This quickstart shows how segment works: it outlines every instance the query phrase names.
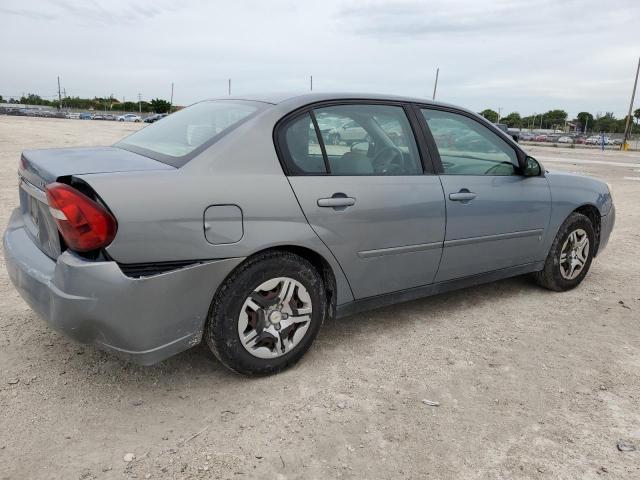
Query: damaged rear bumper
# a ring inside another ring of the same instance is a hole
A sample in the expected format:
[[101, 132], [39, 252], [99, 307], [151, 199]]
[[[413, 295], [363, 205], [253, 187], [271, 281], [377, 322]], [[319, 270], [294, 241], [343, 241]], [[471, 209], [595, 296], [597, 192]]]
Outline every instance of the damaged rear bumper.
[[15, 210], [3, 238], [6, 266], [13, 284], [32, 309], [55, 329], [82, 343], [92, 343], [138, 364], [151, 365], [200, 343], [210, 304], [217, 287], [244, 258], [236, 258], [210, 261], [148, 277], [128, 278], [114, 261], [88, 261], [69, 252], [64, 252], [54, 261], [43, 253], [33, 242], [25, 230], [21, 215]]

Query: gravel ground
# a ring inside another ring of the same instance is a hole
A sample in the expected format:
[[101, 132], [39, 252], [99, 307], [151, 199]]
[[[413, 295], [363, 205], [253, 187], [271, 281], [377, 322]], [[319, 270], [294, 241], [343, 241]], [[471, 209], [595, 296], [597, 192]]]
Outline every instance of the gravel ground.
[[[585, 282], [571, 293], [553, 293], [536, 287], [528, 277], [515, 278], [366, 313], [325, 325], [314, 347], [296, 367], [274, 377], [250, 380], [230, 374], [201, 345], [151, 368], [135, 367], [88, 346], [79, 345], [52, 331], [26, 306], [8, 281], [2, 257], [0, 268], [0, 478], [22, 479], [199, 478], [318, 478], [548, 479], [640, 478], [640, 216], [640, 154], [532, 147], [531, 152], [548, 167], [583, 172], [602, 177], [612, 184], [619, 218], [608, 248], [595, 262]], [[20, 151], [29, 148], [109, 144], [142, 125], [101, 122], [0, 116], [0, 225], [4, 226], [18, 201], [16, 171]], [[621, 439], [637, 446], [638, 451], [620, 453], [616, 445]], [[423, 400], [438, 401], [440, 406], [429, 406]]]

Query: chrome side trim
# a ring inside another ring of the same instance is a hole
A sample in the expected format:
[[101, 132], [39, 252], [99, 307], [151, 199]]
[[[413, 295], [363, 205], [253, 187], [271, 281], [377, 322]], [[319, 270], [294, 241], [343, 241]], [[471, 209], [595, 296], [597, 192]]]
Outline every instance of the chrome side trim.
[[20, 186], [26, 193], [35, 198], [39, 201], [48, 206], [47, 198], [45, 192], [41, 190], [37, 187], [25, 179], [20, 176]]
[[542, 237], [543, 229], [534, 229], [536, 230], [531, 230], [500, 234], [490, 235], [486, 236], [465, 238], [463, 239], [449, 240], [444, 242], [444, 248], [449, 247], [466, 245], [501, 240], [533, 236], [538, 236]]
[[388, 255], [392, 255], [405, 253], [409, 253], [434, 249], [442, 247], [442, 242], [433, 242], [433, 243], [409, 245], [405, 246], [391, 247], [387, 248], [363, 251], [357, 253], [358, 257], [363, 258], [369, 258]]

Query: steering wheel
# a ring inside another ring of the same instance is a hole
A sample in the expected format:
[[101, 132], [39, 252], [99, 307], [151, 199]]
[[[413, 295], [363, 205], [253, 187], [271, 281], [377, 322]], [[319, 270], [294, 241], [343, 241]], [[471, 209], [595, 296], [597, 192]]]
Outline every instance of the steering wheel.
[[[380, 173], [388, 173], [393, 170], [394, 171], [402, 171], [404, 167], [404, 158], [401, 150], [395, 146], [386, 146], [374, 155], [372, 162], [375, 172]], [[384, 154], [389, 154], [388, 158], [384, 159]]]
[[492, 174], [500, 167], [506, 164], [512, 167], [512, 173], [515, 168], [513, 164], [511, 162], [507, 161], [502, 161], [489, 168], [485, 173], [486, 174]]

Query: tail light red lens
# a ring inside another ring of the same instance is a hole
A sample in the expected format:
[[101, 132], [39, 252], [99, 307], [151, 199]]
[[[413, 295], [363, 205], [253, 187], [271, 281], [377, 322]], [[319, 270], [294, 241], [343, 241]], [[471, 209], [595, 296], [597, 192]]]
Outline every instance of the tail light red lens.
[[110, 244], [114, 238], [117, 230], [117, 223], [112, 214], [99, 204], [77, 190], [68, 185], [56, 182], [46, 186], [47, 197], [51, 213], [57, 224], [59, 231], [70, 249], [79, 252], [86, 252], [102, 248]]

